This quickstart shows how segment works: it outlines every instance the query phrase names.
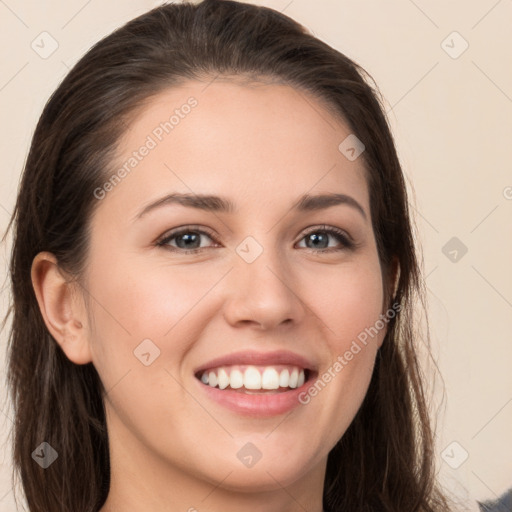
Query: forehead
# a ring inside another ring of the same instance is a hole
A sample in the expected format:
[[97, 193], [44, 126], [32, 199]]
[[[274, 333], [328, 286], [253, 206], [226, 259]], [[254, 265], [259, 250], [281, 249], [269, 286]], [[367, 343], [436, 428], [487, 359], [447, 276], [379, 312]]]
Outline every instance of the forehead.
[[141, 198], [151, 198], [158, 192], [216, 193], [222, 195], [250, 193], [254, 196], [286, 201], [308, 192], [323, 192], [328, 191], [349, 193], [368, 208], [368, 200], [363, 159], [348, 160], [338, 147], [351, 134], [349, 128], [341, 119], [332, 115], [321, 101], [307, 93], [287, 85], [256, 82], [244, 83], [230, 79], [216, 79], [212, 81], [189, 81], [165, 90], [148, 100], [133, 119], [120, 141], [112, 173], [124, 167], [123, 180], [109, 195], [112, 200], [123, 198], [130, 204], [140, 203]]

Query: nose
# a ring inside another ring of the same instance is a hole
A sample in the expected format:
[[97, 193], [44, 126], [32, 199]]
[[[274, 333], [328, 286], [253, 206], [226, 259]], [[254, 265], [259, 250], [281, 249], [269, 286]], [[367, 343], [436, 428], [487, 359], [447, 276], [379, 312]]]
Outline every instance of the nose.
[[235, 268], [229, 273], [224, 310], [224, 316], [228, 323], [236, 327], [244, 325], [251, 325], [261, 330], [273, 329], [282, 325], [298, 323], [303, 319], [305, 308], [297, 281], [283, 259], [276, 251], [266, 248], [256, 260], [250, 264], [235, 254]]

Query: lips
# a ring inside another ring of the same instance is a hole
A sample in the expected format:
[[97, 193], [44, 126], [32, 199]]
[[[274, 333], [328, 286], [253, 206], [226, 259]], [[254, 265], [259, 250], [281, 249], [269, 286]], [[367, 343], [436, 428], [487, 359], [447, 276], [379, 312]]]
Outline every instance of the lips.
[[194, 374], [200, 387], [207, 396], [214, 401], [240, 414], [262, 417], [280, 414], [288, 411], [299, 404], [298, 395], [308, 386], [308, 382], [318, 374], [315, 364], [299, 354], [287, 351], [277, 351], [265, 353], [250, 351], [234, 353], [212, 360], [195, 369]]
[[279, 350], [281, 351], [265, 352], [250, 351], [236, 352], [222, 356], [205, 363], [194, 370], [195, 375], [196, 374], [208, 369], [224, 366], [241, 365], [267, 366], [274, 365], [286, 365], [295, 366], [310, 370], [315, 370], [316, 368], [314, 363], [303, 356], [289, 351]]

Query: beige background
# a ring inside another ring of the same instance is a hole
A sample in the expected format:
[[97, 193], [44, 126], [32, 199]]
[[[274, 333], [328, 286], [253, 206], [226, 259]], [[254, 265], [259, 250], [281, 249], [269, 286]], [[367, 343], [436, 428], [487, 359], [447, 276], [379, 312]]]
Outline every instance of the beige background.
[[[475, 499], [494, 498], [512, 485], [512, 348], [510, 332], [512, 314], [512, 238], [511, 234], [512, 205], [512, 64], [511, 0], [460, 1], [394, 0], [386, 2], [375, 0], [267, 0], [260, 3], [282, 11], [311, 29], [314, 34], [355, 60], [371, 73], [384, 94], [404, 169], [414, 191], [410, 201], [416, 218], [419, 243], [423, 246], [433, 348], [446, 391], [443, 403], [439, 380], [433, 409], [439, 409], [437, 455], [441, 481], [461, 499], [474, 502], [466, 508], [476, 510]], [[126, 21], [160, 3], [148, 0], [67, 0], [40, 2], [33, 0], [0, 0], [0, 100], [1, 116], [0, 229], [3, 233], [14, 204], [18, 181], [32, 132], [44, 104], [73, 63], [96, 41]], [[11, 424], [11, 412], [4, 396], [6, 332], [0, 336], [1, 405], [0, 424], [0, 512], [14, 512], [10, 476], [10, 457], [7, 437]], [[58, 49], [45, 60], [30, 46], [46, 30], [58, 43]], [[1, 246], [0, 276], [4, 284], [9, 246]], [[5, 288], [0, 297], [0, 314], [4, 316], [9, 298]], [[459, 247], [444, 244], [457, 236]], [[467, 452], [468, 459], [454, 470]], [[460, 243], [468, 249], [461, 257]]]

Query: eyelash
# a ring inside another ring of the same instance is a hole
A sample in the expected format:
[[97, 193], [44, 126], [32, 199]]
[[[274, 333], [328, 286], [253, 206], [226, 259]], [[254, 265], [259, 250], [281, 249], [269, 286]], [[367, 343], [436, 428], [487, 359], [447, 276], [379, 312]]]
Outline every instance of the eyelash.
[[[156, 242], [156, 246], [165, 248], [174, 252], [178, 252], [182, 254], [191, 254], [198, 253], [209, 248], [204, 247], [193, 249], [183, 249], [167, 245], [171, 240], [183, 234], [194, 233], [202, 235], [207, 235], [214, 243], [218, 243], [210, 230], [203, 228], [197, 228], [194, 226], [186, 226], [170, 233]], [[303, 235], [300, 241], [309, 235], [316, 233], [323, 233], [331, 235], [341, 243], [342, 248], [333, 248], [333, 247], [321, 249], [307, 248], [303, 248], [316, 253], [325, 253], [336, 252], [344, 250], [352, 250], [356, 248], [355, 242], [351, 241], [344, 231], [336, 228], [323, 225], [315, 227]]]

